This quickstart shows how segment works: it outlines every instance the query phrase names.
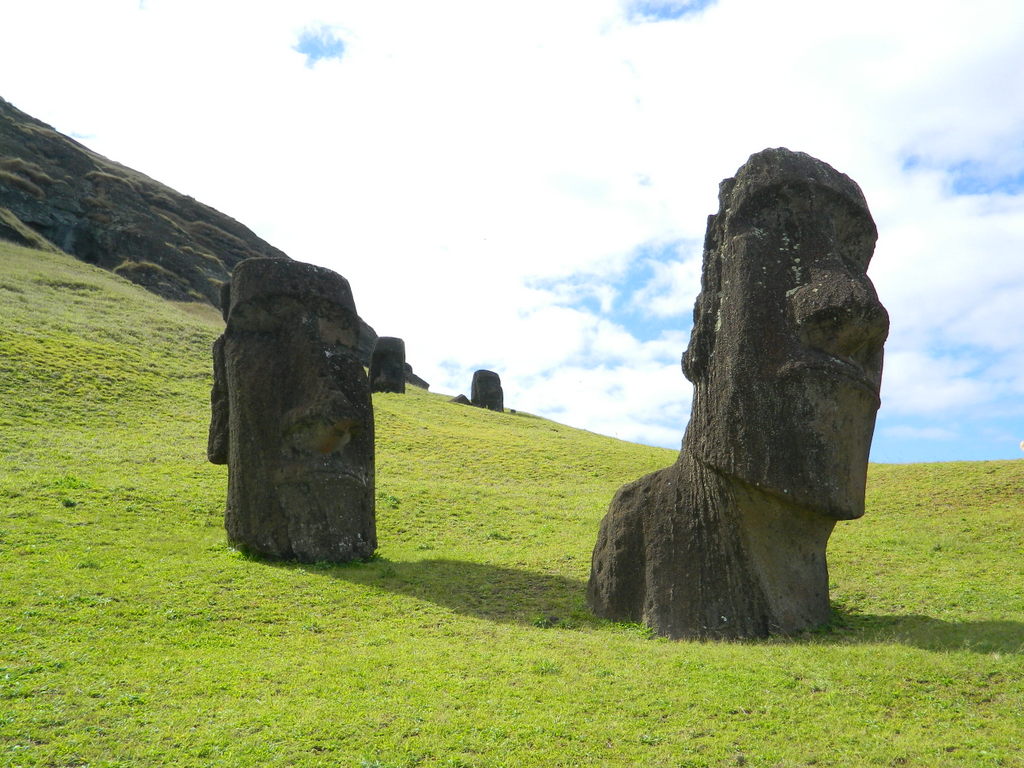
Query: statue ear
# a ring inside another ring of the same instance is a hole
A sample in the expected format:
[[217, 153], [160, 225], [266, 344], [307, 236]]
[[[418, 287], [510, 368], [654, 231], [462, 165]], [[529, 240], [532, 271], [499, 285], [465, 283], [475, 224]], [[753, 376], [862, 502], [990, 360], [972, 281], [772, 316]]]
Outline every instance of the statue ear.
[[720, 292], [721, 273], [720, 262], [720, 241], [716, 214], [708, 217], [707, 231], [704, 248], [701, 290], [694, 305], [693, 324], [689, 345], [682, 357], [681, 365], [685, 376], [694, 383], [705, 375], [714, 347], [716, 332], [715, 326], [721, 299]]
[[695, 306], [694, 319], [694, 324], [689, 345], [682, 355], [681, 364], [683, 372], [687, 379], [694, 383], [706, 374], [708, 360], [712, 351], [714, 340], [713, 331], [708, 329], [702, 317], [703, 313]]
[[222, 334], [213, 344], [213, 357], [214, 379], [211, 394], [211, 417], [208, 440], [208, 460], [215, 464], [228, 464], [229, 428], [229, 405], [224, 354], [224, 338]]
[[220, 307], [223, 319], [226, 323], [227, 321], [230, 308], [231, 288], [230, 279], [221, 284], [219, 294]]

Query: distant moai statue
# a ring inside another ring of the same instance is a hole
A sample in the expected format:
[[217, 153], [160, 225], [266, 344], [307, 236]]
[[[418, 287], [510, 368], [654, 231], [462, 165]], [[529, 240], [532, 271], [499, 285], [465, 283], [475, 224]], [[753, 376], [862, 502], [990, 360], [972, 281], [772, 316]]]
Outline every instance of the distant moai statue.
[[369, 558], [376, 550], [374, 474], [374, 420], [367, 377], [357, 356], [358, 318], [348, 281], [330, 270], [295, 261], [276, 258], [252, 258], [236, 265], [230, 287], [222, 293], [226, 330], [213, 346], [214, 378], [208, 453], [211, 463], [228, 464], [228, 495], [225, 520], [229, 541], [247, 551], [276, 558], [338, 562]]
[[428, 382], [414, 372], [412, 367], [407, 361], [404, 365], [405, 382], [412, 385], [428, 391], [430, 386]]
[[401, 338], [393, 337], [379, 337], [376, 342], [371, 359], [369, 374], [371, 392], [405, 393], [406, 376], [405, 345]]
[[850, 178], [806, 154], [771, 148], [754, 155], [720, 187], [718, 215], [710, 216], [705, 243], [702, 282], [683, 370], [694, 385], [692, 413], [677, 463], [620, 488], [601, 524], [588, 587], [588, 603], [599, 616], [642, 623], [671, 638], [742, 638], [799, 632], [830, 620], [826, 544], [836, 522], [863, 515], [867, 462], [877, 409], [888, 318], [866, 273], [878, 234], [860, 189]]
[[473, 405], [499, 412], [503, 412], [503, 392], [499, 375], [491, 370], [477, 370], [473, 375], [470, 400]]

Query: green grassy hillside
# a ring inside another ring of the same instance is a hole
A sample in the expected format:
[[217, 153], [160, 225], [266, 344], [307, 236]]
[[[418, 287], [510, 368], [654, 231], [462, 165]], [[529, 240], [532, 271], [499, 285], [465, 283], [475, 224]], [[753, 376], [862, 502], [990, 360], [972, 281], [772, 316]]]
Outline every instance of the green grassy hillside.
[[1024, 766], [1024, 461], [871, 467], [867, 516], [837, 528], [830, 549], [836, 619], [831, 629], [796, 638], [744, 643], [670, 642], [649, 637], [643, 628], [595, 620], [584, 609], [583, 594], [597, 525], [617, 485], [673, 461], [673, 453], [604, 438], [522, 414], [497, 414], [447, 403], [445, 397], [423, 392], [376, 396], [379, 558], [365, 565], [315, 566], [254, 561], [226, 547], [222, 524], [226, 469], [205, 463], [211, 341], [219, 331], [215, 316], [162, 301], [119, 278], [66, 257], [0, 244], [0, 765], [7, 766], [744, 766]]

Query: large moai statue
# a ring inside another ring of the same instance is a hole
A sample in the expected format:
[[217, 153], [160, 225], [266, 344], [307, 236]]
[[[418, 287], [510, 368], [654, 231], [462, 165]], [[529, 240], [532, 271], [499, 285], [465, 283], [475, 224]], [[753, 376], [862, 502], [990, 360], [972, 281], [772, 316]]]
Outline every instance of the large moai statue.
[[491, 370], [478, 370], [473, 373], [470, 401], [473, 405], [499, 412], [503, 412], [503, 392], [499, 375]]
[[247, 551], [276, 558], [337, 562], [370, 558], [376, 547], [374, 475], [374, 420], [367, 377], [357, 356], [358, 318], [348, 281], [330, 270], [295, 261], [255, 257], [237, 264], [229, 289], [223, 293], [226, 331], [214, 344], [214, 380], [208, 453], [211, 463], [228, 463], [228, 496], [225, 519], [229, 541]]
[[850, 178], [806, 154], [773, 148], [753, 155], [734, 177], [720, 183], [719, 212], [708, 219], [701, 290], [696, 302], [691, 340], [683, 359], [683, 370], [694, 385], [692, 413], [677, 463], [620, 488], [601, 525], [588, 586], [588, 601], [598, 616], [643, 623], [671, 638], [740, 638], [792, 633], [820, 625], [830, 620], [826, 544], [836, 522], [863, 515], [867, 462], [879, 398], [883, 349], [889, 319], [865, 273], [878, 235], [860, 188]]
[[394, 337], [378, 337], [372, 355], [369, 370], [369, 375], [371, 392], [405, 393], [406, 376], [405, 347], [404, 341], [400, 338]]

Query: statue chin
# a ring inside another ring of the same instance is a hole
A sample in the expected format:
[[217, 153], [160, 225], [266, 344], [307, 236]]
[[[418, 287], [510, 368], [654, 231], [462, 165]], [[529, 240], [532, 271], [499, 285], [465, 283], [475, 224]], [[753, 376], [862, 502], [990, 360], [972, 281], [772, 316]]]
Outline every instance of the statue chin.
[[753, 453], [746, 456], [742, 464], [718, 467], [724, 472], [780, 500], [835, 520], [857, 519], [863, 515], [867, 468], [878, 402], [877, 395], [809, 369], [803, 369], [803, 376], [789, 378], [788, 392], [778, 403], [777, 422], [768, 442], [757, 445], [760, 455]]

